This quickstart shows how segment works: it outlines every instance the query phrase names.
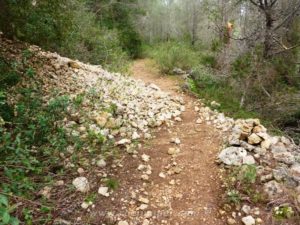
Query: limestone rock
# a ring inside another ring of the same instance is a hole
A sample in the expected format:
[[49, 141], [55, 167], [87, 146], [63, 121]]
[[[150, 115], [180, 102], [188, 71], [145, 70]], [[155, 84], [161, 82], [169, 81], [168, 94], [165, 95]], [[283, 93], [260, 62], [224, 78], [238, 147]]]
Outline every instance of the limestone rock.
[[104, 159], [101, 159], [96, 162], [96, 163], [98, 167], [103, 168], [106, 166], [106, 163]]
[[169, 156], [170, 155], [174, 155], [179, 153], [180, 151], [180, 149], [176, 148], [169, 148], [168, 151]]
[[75, 186], [76, 190], [84, 193], [88, 192], [90, 189], [89, 183], [86, 177], [78, 177], [74, 179], [72, 183]]
[[115, 144], [120, 145], [124, 145], [129, 144], [132, 142], [128, 139], [122, 139]]
[[291, 174], [294, 179], [295, 180], [299, 182], [300, 182], [300, 164], [295, 164], [291, 167], [290, 172]]
[[269, 199], [273, 199], [280, 196], [283, 192], [283, 190], [280, 184], [277, 182], [273, 180], [274, 181], [270, 181], [264, 185], [264, 189], [263, 189], [265, 193], [266, 193], [269, 198]]
[[279, 153], [275, 153], [273, 154], [274, 160], [275, 158], [278, 162], [282, 162], [288, 165], [290, 165], [294, 163], [295, 161], [295, 157], [289, 152], [277, 152]]
[[227, 165], [231, 165], [238, 166], [242, 165], [244, 157], [248, 156], [247, 155], [247, 151], [243, 148], [239, 147], [230, 147], [223, 150], [222, 150], [218, 157], [219, 157], [220, 161]]
[[100, 187], [98, 190], [98, 194], [103, 195], [101, 196], [109, 197], [108, 187]]
[[242, 210], [246, 215], [250, 214], [251, 210], [251, 207], [247, 205], [243, 205]]
[[252, 145], [258, 144], [262, 142], [262, 138], [258, 136], [259, 135], [252, 133], [254, 134], [251, 134], [248, 138], [248, 143]]
[[255, 219], [251, 216], [246, 216], [248, 217], [244, 217], [243, 216], [242, 221], [245, 225], [255, 225]]
[[243, 164], [248, 165], [252, 165], [256, 163], [254, 157], [250, 155], [248, 155], [244, 157], [243, 160]]
[[118, 225], [128, 225], [130, 224], [126, 221], [120, 221], [119, 220]]

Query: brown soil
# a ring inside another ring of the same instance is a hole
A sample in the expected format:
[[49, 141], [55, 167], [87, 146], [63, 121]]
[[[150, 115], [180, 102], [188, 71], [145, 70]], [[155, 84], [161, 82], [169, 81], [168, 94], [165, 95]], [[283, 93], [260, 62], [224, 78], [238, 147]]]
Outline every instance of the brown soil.
[[[93, 210], [81, 218], [81, 221], [88, 221], [89, 224], [117, 224], [117, 220], [125, 220], [131, 225], [135, 224], [142, 225], [145, 212], [152, 211], [152, 216], [149, 220], [151, 225], [167, 224], [168, 225], [223, 225], [227, 223], [218, 216], [218, 210], [221, 203], [222, 190], [220, 176], [218, 167], [214, 161], [221, 145], [221, 138], [218, 131], [212, 127], [204, 124], [196, 126], [197, 114], [194, 108], [198, 103], [197, 99], [181, 92], [179, 86], [182, 81], [178, 77], [162, 76], [149, 60], [136, 60], [132, 67], [132, 74], [136, 79], [140, 79], [147, 83], [153, 83], [160, 87], [161, 89], [174, 95], [178, 95], [184, 97], [186, 110], [181, 117], [183, 122], [174, 122], [174, 125], [165, 126], [153, 131], [153, 139], [141, 142], [142, 146], [136, 158], [129, 155], [124, 156], [121, 161], [121, 166], [107, 173], [109, 177], [115, 177], [120, 183], [119, 188], [108, 198], [102, 197], [98, 197]], [[140, 164], [151, 165], [152, 169], [152, 173], [149, 177], [149, 181], [143, 181], [141, 178], [142, 173], [137, 168]], [[141, 203], [137, 199], [141, 196], [146, 197], [150, 201], [146, 210], [137, 210]], [[170, 147], [176, 147], [180, 148], [180, 153], [174, 157], [170, 156], [167, 152]], [[172, 138], [179, 138], [182, 143], [178, 146], [170, 142]], [[151, 157], [149, 162], [143, 162], [141, 158], [142, 154], [146, 154]], [[170, 175], [167, 171], [178, 170], [176, 174]], [[166, 175], [165, 179], [158, 176], [162, 171]], [[137, 192], [137, 198], [132, 198], [132, 191]], [[112, 216], [108, 216], [110, 211]]]
[[[160, 130], [155, 133], [155, 138], [143, 149], [145, 153], [151, 156], [150, 164], [153, 169], [153, 173], [150, 179], [152, 183], [149, 187], [150, 202], [153, 209], [160, 210], [165, 210], [170, 213], [167, 224], [174, 224], [194, 225], [205, 224], [209, 225], [216, 224], [224, 224], [225, 222], [218, 219], [218, 209], [221, 202], [222, 189], [217, 166], [214, 162], [221, 144], [221, 139], [214, 128], [203, 124], [196, 127], [197, 113], [194, 108], [197, 103], [197, 99], [180, 92], [179, 86], [182, 81], [179, 78], [161, 75], [149, 60], [137, 60], [132, 67], [133, 76], [146, 82], [153, 83], [159, 86], [164, 91], [184, 97], [186, 109], [182, 116], [182, 122], [177, 122], [174, 126]], [[168, 176], [164, 179], [158, 176], [160, 172], [166, 171], [164, 168], [175, 161], [182, 170], [178, 175]], [[181, 140], [180, 148], [181, 152], [174, 158], [167, 154], [168, 149], [175, 146], [169, 140], [177, 137]], [[174, 179], [179, 183], [175, 185], [170, 185], [169, 182]], [[159, 224], [161, 219], [159, 218], [152, 224]]]

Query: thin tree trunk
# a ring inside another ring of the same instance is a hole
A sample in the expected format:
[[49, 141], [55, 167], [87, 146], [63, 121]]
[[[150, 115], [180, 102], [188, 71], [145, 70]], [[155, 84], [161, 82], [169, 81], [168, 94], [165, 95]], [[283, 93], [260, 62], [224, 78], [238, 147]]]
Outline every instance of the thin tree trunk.
[[266, 26], [265, 30], [264, 47], [264, 58], [269, 58], [271, 54], [270, 53], [272, 49], [272, 30], [273, 24], [272, 13], [269, 11], [265, 11]]

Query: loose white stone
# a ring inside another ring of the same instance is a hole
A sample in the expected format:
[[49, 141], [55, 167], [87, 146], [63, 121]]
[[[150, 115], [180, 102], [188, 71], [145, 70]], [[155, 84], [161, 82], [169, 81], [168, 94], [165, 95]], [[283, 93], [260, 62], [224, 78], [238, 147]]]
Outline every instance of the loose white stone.
[[88, 192], [90, 188], [89, 185], [87, 178], [83, 177], [78, 177], [74, 179], [72, 183], [75, 187], [78, 190], [76, 191], [84, 192], [82, 193]]
[[162, 179], [166, 178], [166, 175], [162, 172], [160, 172], [159, 175], [159, 177], [164, 178]]
[[87, 202], [83, 202], [81, 205], [81, 207], [84, 209], [86, 209], [90, 206], [89, 205]]
[[149, 162], [150, 158], [150, 156], [145, 154], [142, 155], [142, 160], [145, 162]]
[[170, 155], [174, 155], [180, 153], [180, 149], [176, 148], [169, 148], [168, 151], [169, 156]]
[[128, 225], [130, 224], [126, 221], [120, 221], [119, 220], [118, 225]]
[[244, 217], [243, 216], [242, 221], [245, 225], [255, 225], [255, 219], [251, 216], [246, 216], [248, 217]]
[[109, 187], [100, 187], [98, 190], [98, 194], [103, 195], [101, 196], [109, 197], [108, 188]]
[[128, 139], [122, 139], [115, 144], [120, 145], [124, 145], [129, 144], [132, 142]]
[[99, 159], [101, 160], [98, 160], [96, 164], [97, 164], [98, 167], [103, 168], [106, 166], [106, 163], [104, 159]]
[[251, 210], [251, 207], [247, 205], [245, 205], [242, 207], [242, 211], [247, 215], [250, 214]]

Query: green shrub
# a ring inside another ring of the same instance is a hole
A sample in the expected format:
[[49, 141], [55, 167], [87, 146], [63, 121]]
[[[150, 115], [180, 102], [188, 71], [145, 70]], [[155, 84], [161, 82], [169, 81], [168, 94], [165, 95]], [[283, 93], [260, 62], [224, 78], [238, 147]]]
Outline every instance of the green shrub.
[[11, 215], [15, 208], [15, 206], [10, 206], [9, 203], [7, 196], [3, 195], [0, 194], [0, 224], [7, 225], [17, 225], [19, 224], [19, 220]]
[[241, 90], [236, 88], [232, 87], [226, 78], [221, 76], [216, 75], [215, 71], [209, 68], [203, 66], [199, 66], [194, 69], [192, 75], [193, 80], [188, 81], [192, 91], [205, 101], [208, 106], [212, 101], [216, 101], [221, 104], [221, 105], [219, 110], [234, 118], [246, 118], [257, 117], [257, 114], [240, 107]]
[[292, 207], [288, 205], [282, 205], [284, 206], [275, 207], [273, 210], [273, 215], [276, 219], [281, 220], [288, 219], [292, 217], [295, 213]]
[[199, 54], [195, 51], [187, 44], [183, 42], [165, 42], [146, 48], [147, 52], [147, 55], [154, 59], [159, 66], [162, 73], [171, 74], [174, 68], [179, 68], [185, 70], [189, 70], [195, 67], [200, 60]]
[[[44, 0], [37, 1], [34, 7], [31, 0], [15, 1], [4, 0], [3, 6], [0, 10], [0, 30], [9, 37], [15, 37], [27, 42], [38, 45], [44, 49], [54, 51], [66, 56], [94, 64], [101, 64], [106, 68], [113, 71], [127, 71], [128, 67], [129, 54], [122, 47], [125, 41], [119, 30], [113, 29], [109, 29], [104, 25], [100, 26], [99, 22], [94, 13], [90, 11], [85, 1], [59, 0], [48, 1]], [[32, 71], [28, 70], [28, 75], [32, 75]]]
[[205, 55], [201, 57], [201, 65], [202, 63], [205, 67], [206, 66], [213, 68], [216, 68], [217, 66], [217, 60], [215, 56], [211, 55]]
[[240, 191], [234, 190], [229, 190], [227, 193], [227, 199], [230, 203], [239, 204], [241, 201], [241, 196], [239, 192]]
[[117, 188], [119, 187], [119, 181], [115, 179], [111, 178], [107, 178], [109, 179], [106, 179], [105, 183], [108, 188], [114, 191], [118, 189]]
[[243, 165], [240, 169], [238, 176], [238, 180], [240, 180], [243, 184], [247, 185], [255, 183], [257, 175], [257, 170], [255, 165]]

